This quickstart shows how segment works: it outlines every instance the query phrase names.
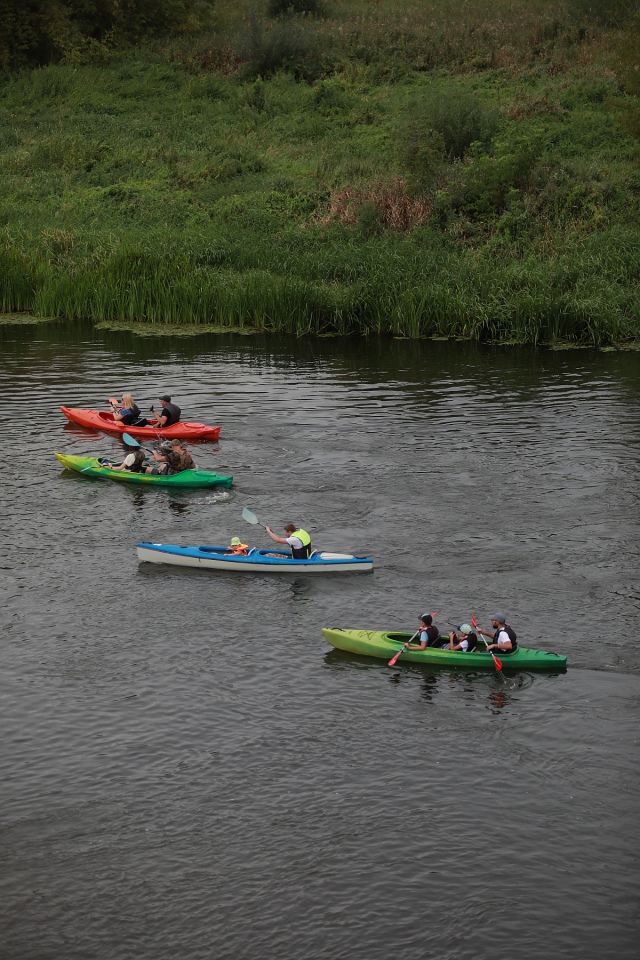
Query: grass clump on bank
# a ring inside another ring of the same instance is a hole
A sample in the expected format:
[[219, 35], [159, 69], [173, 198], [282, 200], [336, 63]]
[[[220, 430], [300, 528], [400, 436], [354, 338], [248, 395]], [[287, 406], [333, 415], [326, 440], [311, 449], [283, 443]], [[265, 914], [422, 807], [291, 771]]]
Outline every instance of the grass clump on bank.
[[210, 32], [188, 42], [177, 40], [126, 52], [110, 50], [106, 62], [64, 63], [2, 75], [0, 117], [0, 310], [136, 323], [190, 323], [294, 333], [385, 334], [410, 337], [455, 336], [525, 343], [568, 341], [604, 345], [640, 339], [638, 288], [640, 269], [638, 142], [634, 135], [633, 65], [615, 66], [634, 22], [611, 26], [543, 0], [524, 5], [476, 0], [415, 6], [337, 0], [297, 14], [219, 0]]

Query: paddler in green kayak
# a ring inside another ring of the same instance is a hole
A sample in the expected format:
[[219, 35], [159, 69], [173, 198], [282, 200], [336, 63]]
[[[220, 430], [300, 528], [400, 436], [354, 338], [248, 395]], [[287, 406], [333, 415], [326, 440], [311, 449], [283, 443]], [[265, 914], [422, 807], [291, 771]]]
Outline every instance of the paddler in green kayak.
[[280, 537], [274, 533], [269, 526], [265, 526], [265, 529], [273, 541], [284, 544], [288, 544], [291, 550], [291, 555], [293, 559], [308, 559], [312, 553], [311, 540], [309, 534], [301, 528], [297, 528], [293, 523], [288, 523], [284, 525], [285, 537]]
[[440, 646], [440, 630], [433, 622], [433, 617], [429, 614], [423, 614], [420, 618], [420, 638], [417, 644], [408, 644], [406, 649], [413, 650], [423, 650], [429, 647]]
[[477, 627], [477, 633], [494, 640], [492, 644], [486, 644], [486, 649], [498, 653], [507, 655], [516, 651], [517, 647], [516, 635], [514, 630], [506, 624], [504, 613], [496, 613], [491, 618], [493, 628], [495, 632], [492, 634]]

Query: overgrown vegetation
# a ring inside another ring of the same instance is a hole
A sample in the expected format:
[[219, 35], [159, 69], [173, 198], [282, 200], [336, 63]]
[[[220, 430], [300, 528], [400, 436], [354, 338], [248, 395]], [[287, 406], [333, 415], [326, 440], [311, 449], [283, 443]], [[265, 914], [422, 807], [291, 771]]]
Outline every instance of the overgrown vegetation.
[[[568, 1], [566, 9], [548, 1], [460, 0], [410, 6], [391, 1], [334, 0], [329, 4], [247, 4], [223, 0], [198, 7], [183, 0], [162, 3], [164, 17], [187, 10], [213, 16], [212, 26], [189, 41], [177, 38], [131, 48], [136, 33], [108, 31], [53, 49], [48, 66], [3, 74], [0, 83], [0, 309], [107, 321], [200, 323], [288, 332], [471, 337], [515, 342], [573, 342], [603, 345], [640, 339], [640, 269], [637, 17], [633, 0]], [[132, 0], [129, 5], [95, 0], [94, 9], [149, 13], [146, 34], [164, 30], [150, 15], [161, 0]]]

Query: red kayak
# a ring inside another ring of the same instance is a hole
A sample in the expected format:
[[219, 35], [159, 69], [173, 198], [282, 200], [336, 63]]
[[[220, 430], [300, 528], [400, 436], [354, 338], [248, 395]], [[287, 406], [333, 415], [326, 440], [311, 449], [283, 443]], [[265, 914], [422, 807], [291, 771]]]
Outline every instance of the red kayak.
[[117, 434], [127, 433], [137, 438], [157, 438], [203, 440], [217, 441], [219, 437], [220, 427], [210, 427], [198, 422], [181, 421], [169, 427], [160, 430], [152, 426], [142, 427], [126, 426], [119, 422], [115, 421], [111, 412], [91, 410], [61, 406], [60, 408], [69, 421], [90, 429], [96, 429]]

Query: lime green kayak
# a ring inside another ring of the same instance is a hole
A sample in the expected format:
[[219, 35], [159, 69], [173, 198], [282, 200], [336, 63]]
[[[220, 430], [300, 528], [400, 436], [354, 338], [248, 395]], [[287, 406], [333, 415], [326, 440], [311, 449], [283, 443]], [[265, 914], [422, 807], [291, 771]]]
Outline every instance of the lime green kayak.
[[175, 474], [166, 476], [115, 470], [101, 464], [97, 458], [64, 455], [56, 453], [56, 457], [63, 466], [67, 469], [88, 477], [104, 480], [112, 480], [124, 483], [175, 488], [187, 488], [232, 487], [233, 477], [218, 474], [203, 470], [188, 470]]
[[[322, 629], [325, 638], [335, 648], [352, 653], [378, 658], [389, 661], [413, 635], [409, 632], [395, 631], [389, 632], [362, 630]], [[486, 651], [469, 653], [434, 647], [423, 650], [406, 650], [402, 652], [396, 663], [406, 662], [460, 669], [483, 670], [496, 670], [492, 655]], [[498, 653], [504, 669], [545, 670], [566, 670], [567, 657], [524, 647], [519, 644], [516, 651], [510, 654]], [[443, 636], [442, 643], [448, 642], [448, 637]]]

